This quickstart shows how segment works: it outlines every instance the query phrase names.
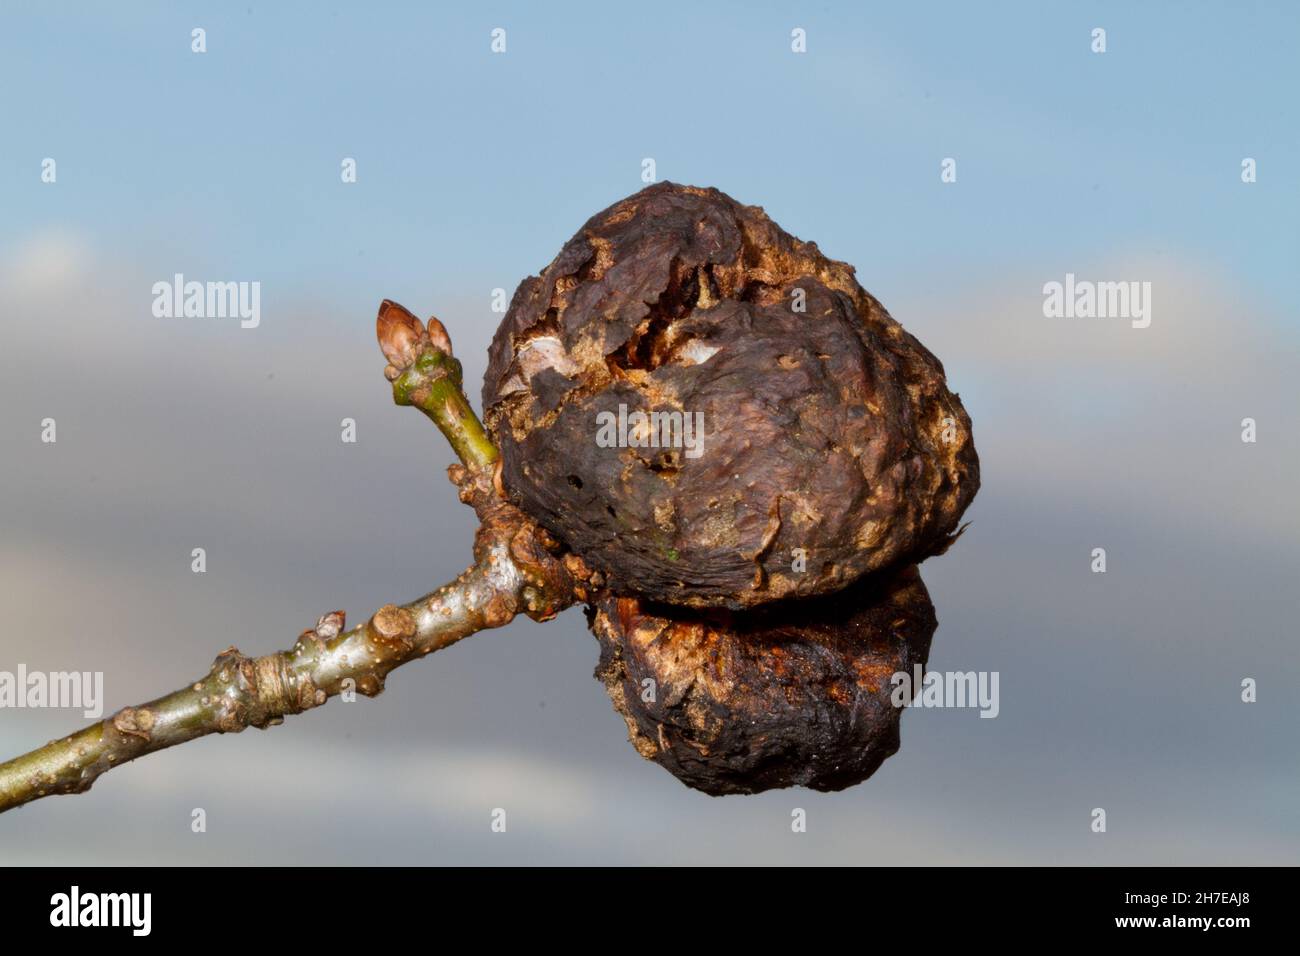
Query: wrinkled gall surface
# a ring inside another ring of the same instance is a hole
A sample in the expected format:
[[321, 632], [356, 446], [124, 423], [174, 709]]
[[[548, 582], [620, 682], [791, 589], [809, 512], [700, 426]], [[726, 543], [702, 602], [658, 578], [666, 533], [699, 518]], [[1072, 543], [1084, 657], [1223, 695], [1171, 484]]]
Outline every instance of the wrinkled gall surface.
[[719, 191], [664, 183], [651, 186], [592, 217], [540, 276], [523, 280], [492, 343], [483, 396], [487, 422], [503, 453], [503, 483], [517, 503], [609, 579], [614, 590], [674, 604], [739, 608], [839, 590], [866, 573], [917, 561], [945, 548], [980, 481], [969, 417], [946, 383], [941, 363], [856, 283], [853, 269], [784, 232], [757, 207], [743, 206]]
[[833, 597], [740, 613], [690, 610], [659, 606], [651, 613], [636, 597], [607, 597], [587, 613], [602, 650], [596, 673], [628, 726], [630, 741], [642, 755], [666, 768], [688, 786], [717, 796], [799, 785], [821, 790], [839, 790], [865, 780], [900, 746], [899, 723], [903, 709], [890, 700], [896, 689], [890, 676], [925, 663], [936, 623], [933, 607], [915, 566], [874, 578]]

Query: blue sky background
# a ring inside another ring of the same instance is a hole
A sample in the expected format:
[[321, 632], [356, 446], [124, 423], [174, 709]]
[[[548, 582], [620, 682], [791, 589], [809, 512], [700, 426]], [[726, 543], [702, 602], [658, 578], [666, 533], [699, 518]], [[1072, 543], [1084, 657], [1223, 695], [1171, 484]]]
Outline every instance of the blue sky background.
[[[291, 290], [370, 306], [361, 282], [418, 282], [413, 292], [446, 298], [464, 281], [510, 285], [548, 260], [559, 233], [639, 185], [640, 159], [654, 156], [661, 179], [718, 184], [858, 267], [887, 300], [896, 286], [976, 275], [1011, 264], [1059, 272], [1075, 257], [1122, 245], [1154, 254], [1188, 253], [1231, 267], [1259, 290], [1287, 302], [1298, 237], [1279, 207], [1296, 199], [1291, 163], [1300, 125], [1294, 48], [1300, 15], [1292, 4], [481, 4], [182, 4], [7, 5], [3, 40], [7, 128], [3, 165], [7, 230], [34, 221], [75, 221], [102, 241], [168, 253]], [[30, 174], [32, 152], [57, 157], [64, 181], [51, 191]], [[1259, 160], [1263, 175], [1251, 191], [1229, 174], [1246, 154]], [[961, 189], [937, 190], [937, 162], [957, 157]], [[198, 56], [177, 39], [199, 24], [208, 31], [209, 52]], [[339, 189], [338, 163], [346, 155], [360, 163], [357, 188]], [[508, 29], [508, 53], [490, 55], [488, 34], [495, 25]], [[809, 54], [789, 52], [791, 25], [808, 30]], [[1108, 53], [1090, 52], [1089, 30], [1108, 29]]]
[[[986, 480], [961, 544], [923, 569], [940, 615], [931, 666], [1001, 671], [1002, 715], [914, 711], [903, 719], [903, 748], [871, 781], [837, 796], [794, 791], [715, 801], [690, 792], [634, 754], [591, 671], [597, 651], [576, 610], [545, 628], [521, 622], [396, 673], [379, 701], [331, 706], [270, 733], [201, 741], [105, 776], [89, 796], [45, 801], [0, 819], [0, 861], [351, 862], [1297, 862], [1297, 619], [1300, 323], [1296, 322], [1300, 8], [1288, 3], [18, 4], [0, 6], [0, 589], [10, 624], [0, 642], [0, 668], [103, 668], [110, 709], [183, 685], [229, 642], [259, 654], [283, 645], [324, 611], [346, 606], [357, 621], [388, 600], [408, 600], [457, 573], [467, 559], [473, 524], [439, 473], [451, 456], [420, 417], [391, 407], [372, 333], [375, 305], [386, 296], [445, 320], [475, 389], [495, 322], [490, 293], [541, 269], [589, 215], [641, 187], [641, 159], [654, 157], [659, 178], [720, 188], [856, 267], [862, 283], [941, 358], [972, 416]], [[262, 282], [262, 325], [152, 317], [150, 287], [179, 271], [191, 278]], [[1153, 282], [1153, 324], [1043, 318], [1041, 286], [1065, 276]], [[80, 724], [77, 713], [0, 712], [0, 751], [13, 755]], [[1239, 703], [1241, 677], [1261, 679], [1259, 704]], [[810, 809], [809, 833], [789, 834], [790, 807]], [[208, 547], [210, 572], [190, 574], [190, 548]], [[494, 806], [512, 812], [508, 834], [488, 832]], [[1108, 807], [1110, 832], [1088, 832], [1093, 806]], [[39, 421], [57, 417], [59, 444], [39, 443]], [[359, 443], [338, 442], [341, 417], [358, 419]], [[193, 806], [209, 810], [209, 834], [189, 833]], [[1244, 416], [1260, 421], [1257, 445], [1238, 440]], [[1107, 575], [1087, 571], [1095, 546], [1109, 552]], [[791, 28], [807, 30], [808, 53], [790, 53]], [[507, 54], [489, 52], [492, 28], [507, 29]], [[340, 183], [342, 158], [357, 159], [358, 183]], [[939, 182], [942, 158], [957, 159], [958, 182]], [[58, 183], [40, 182], [42, 158], [57, 159]], [[189, 51], [193, 27], [206, 28], [208, 53]], [[1258, 183], [1239, 180], [1245, 156], [1258, 160]], [[1089, 50], [1095, 26], [1107, 29], [1107, 53]]]

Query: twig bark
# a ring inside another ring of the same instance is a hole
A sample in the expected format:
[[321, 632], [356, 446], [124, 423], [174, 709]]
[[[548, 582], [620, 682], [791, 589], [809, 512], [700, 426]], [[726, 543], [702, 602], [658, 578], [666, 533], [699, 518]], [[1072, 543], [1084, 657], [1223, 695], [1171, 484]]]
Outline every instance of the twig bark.
[[402, 307], [387, 301], [380, 308], [377, 329], [396, 403], [416, 405], [436, 423], [463, 462], [448, 469], [463, 501], [475, 508], [481, 522], [474, 544], [474, 563], [452, 582], [408, 605], [385, 605], [364, 624], [345, 631], [342, 610], [325, 615], [286, 651], [250, 658], [231, 646], [217, 656], [207, 674], [187, 687], [137, 706], [124, 708], [103, 721], [0, 765], [0, 813], [48, 795], [85, 792], [103, 772], [142, 756], [213, 733], [237, 733], [250, 726], [267, 729], [285, 718], [324, 704], [332, 696], [353, 691], [372, 697], [383, 690], [385, 678], [394, 668], [445, 647], [480, 630], [502, 626], [522, 612], [536, 620], [549, 620], [564, 608], [587, 597], [587, 588], [600, 583], [573, 554], [563, 554], [554, 539], [499, 495], [498, 453], [463, 393], [460, 367], [441, 324], [432, 318], [427, 329]]

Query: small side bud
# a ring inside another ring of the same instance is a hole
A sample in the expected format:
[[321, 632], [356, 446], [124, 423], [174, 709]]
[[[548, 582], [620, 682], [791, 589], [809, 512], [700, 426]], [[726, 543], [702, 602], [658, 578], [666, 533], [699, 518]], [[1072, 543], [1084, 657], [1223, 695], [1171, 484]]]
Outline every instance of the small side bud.
[[337, 636], [344, 629], [346, 618], [345, 611], [337, 610], [321, 617], [318, 621], [315, 631], [322, 639], [329, 640]]
[[428, 319], [427, 328], [427, 333], [433, 347], [449, 356], [453, 356], [452, 344], [444, 326], [436, 317], [432, 316]]

